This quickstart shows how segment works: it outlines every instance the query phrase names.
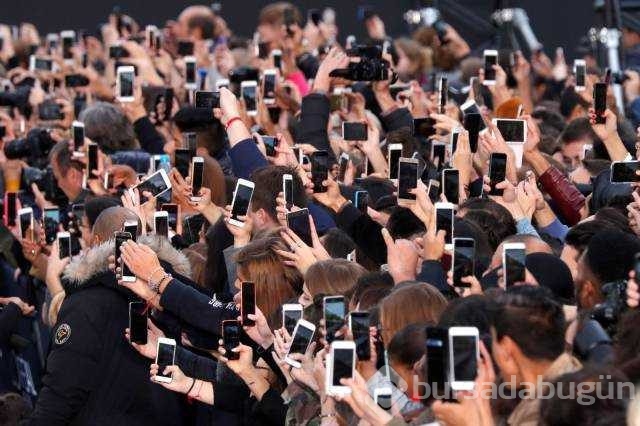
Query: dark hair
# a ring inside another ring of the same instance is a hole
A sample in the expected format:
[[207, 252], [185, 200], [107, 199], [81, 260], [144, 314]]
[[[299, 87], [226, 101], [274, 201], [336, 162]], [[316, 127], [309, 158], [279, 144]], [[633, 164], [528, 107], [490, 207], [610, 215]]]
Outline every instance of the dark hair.
[[52, 148], [49, 155], [49, 161], [56, 163], [61, 175], [66, 175], [71, 168], [73, 168], [81, 172], [85, 171], [84, 170], [84, 165], [80, 162], [72, 157], [72, 153], [67, 143], [63, 141], [55, 144]]
[[585, 158], [582, 162], [584, 168], [588, 171], [591, 176], [596, 176], [605, 170], [609, 169], [611, 165], [611, 161], [606, 159], [590, 158]]
[[565, 128], [565, 121], [561, 114], [555, 111], [551, 110], [547, 108], [537, 108], [532, 112], [531, 117], [541, 121], [539, 125], [541, 133], [546, 133], [542, 130], [543, 126], [548, 127], [560, 132]]
[[[94, 224], [101, 212], [108, 208], [116, 206], [121, 206], [121, 202], [115, 198], [106, 196], [100, 196], [98, 197], [93, 197], [85, 199], [85, 214], [87, 218], [90, 228], [93, 228]], [[138, 230], [140, 233], [141, 229]]]
[[601, 220], [623, 232], [630, 234], [635, 235], [629, 224], [628, 216], [619, 209], [615, 207], [603, 207], [598, 210], [594, 216], [596, 220]]
[[267, 212], [274, 221], [277, 221], [276, 203], [276, 199], [279, 193], [282, 192], [282, 179], [283, 175], [288, 174], [292, 175], [293, 181], [293, 204], [301, 208], [308, 206], [303, 184], [300, 178], [293, 168], [282, 166], [269, 165], [255, 170], [251, 175], [251, 179], [254, 183], [255, 187], [251, 203], [251, 210], [254, 212], [262, 208]]
[[27, 419], [30, 413], [32, 407], [28, 400], [18, 393], [11, 392], [0, 395], [0, 425], [14, 425], [23, 424], [22, 421]]
[[83, 110], [80, 115], [80, 119], [85, 125], [85, 131], [86, 137], [99, 144], [101, 150], [106, 153], [112, 153], [116, 151], [138, 149], [138, 145], [132, 123], [120, 109], [113, 105], [105, 102], [98, 102]]
[[386, 227], [393, 238], [409, 239], [414, 237], [418, 234], [422, 235], [427, 231], [424, 224], [410, 209], [403, 207], [395, 207], [389, 217]]
[[349, 253], [356, 249], [356, 245], [349, 235], [345, 232], [338, 228], [330, 228], [323, 236], [321, 240], [322, 244], [332, 258], [346, 258]]
[[351, 302], [353, 306], [357, 305], [364, 293], [368, 290], [380, 288], [390, 291], [394, 285], [394, 280], [388, 272], [381, 272], [377, 271], [375, 272], [368, 272], [359, 277], [354, 287]]
[[303, 21], [302, 16], [298, 8], [291, 3], [287, 2], [277, 2], [269, 4], [261, 9], [258, 18], [259, 25], [263, 24], [274, 25], [283, 25], [284, 23], [285, 11], [290, 9], [294, 22], [301, 26]]
[[518, 346], [524, 355], [535, 360], [555, 360], [564, 350], [565, 319], [563, 310], [561, 305], [554, 301], [548, 289], [541, 287], [525, 285], [510, 288], [505, 292], [497, 295], [490, 301], [488, 310], [493, 328], [495, 329], [497, 342], [506, 336], [510, 337]]
[[426, 331], [426, 327], [434, 324], [424, 323], [416, 323], [408, 325], [396, 333], [391, 340], [388, 346], [388, 352], [389, 360], [402, 365], [410, 367], [420, 360], [425, 353]]
[[609, 223], [602, 220], [595, 219], [576, 224], [571, 228], [569, 230], [565, 237], [565, 244], [575, 248], [581, 255], [587, 247], [592, 237], [597, 233], [604, 230], [614, 230], [615, 228]]
[[[503, 207], [491, 200], [488, 202], [479, 203], [475, 202], [467, 202], [462, 205], [460, 209], [466, 208], [467, 209], [464, 219], [477, 225], [482, 231], [486, 237], [492, 251], [495, 251], [499, 245], [506, 237], [516, 234], [517, 230], [515, 222], [510, 213]], [[500, 208], [505, 209], [504, 213]]]
[[207, 15], [197, 14], [190, 17], [187, 22], [187, 26], [191, 32], [193, 29], [200, 29], [201, 34], [201, 38], [205, 40], [209, 39], [213, 39], [215, 34], [215, 21], [213, 17]]
[[575, 119], [568, 123], [564, 130], [562, 132], [559, 137], [559, 141], [561, 145], [581, 140], [587, 137], [592, 141], [594, 145], [597, 143], [602, 143], [601, 139], [597, 135], [594, 131], [587, 117], [581, 117]]
[[596, 233], [591, 239], [584, 255], [584, 261], [588, 268], [597, 280], [602, 284], [618, 280], [626, 279], [630, 270], [633, 268], [635, 260], [635, 254], [640, 252], [640, 240], [635, 236], [616, 230], [609, 230]]

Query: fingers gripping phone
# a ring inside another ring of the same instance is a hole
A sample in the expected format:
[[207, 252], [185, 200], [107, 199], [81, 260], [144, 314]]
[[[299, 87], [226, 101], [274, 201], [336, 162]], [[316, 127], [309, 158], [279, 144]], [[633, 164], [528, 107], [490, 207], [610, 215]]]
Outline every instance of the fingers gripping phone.
[[143, 301], [133, 301], [129, 303], [129, 329], [131, 342], [143, 345], [147, 343], [148, 336], [147, 327], [147, 304]]
[[288, 332], [290, 336], [293, 336], [295, 327], [298, 321], [303, 318], [303, 309], [302, 305], [298, 304], [284, 304], [282, 307], [282, 324]]
[[71, 256], [71, 238], [69, 232], [59, 232], [55, 235], [58, 242], [59, 254], [59, 259], [63, 259]]
[[296, 235], [302, 239], [304, 243], [311, 247], [313, 244], [311, 233], [310, 224], [309, 220], [310, 220], [309, 210], [306, 208], [292, 212], [286, 214], [287, 227], [291, 229]]
[[502, 196], [504, 191], [501, 189], [496, 188], [496, 184], [503, 182], [506, 178], [507, 155], [503, 153], [491, 153], [490, 157], [489, 170], [489, 176], [490, 182], [489, 184], [491, 188], [489, 195]]
[[229, 219], [230, 224], [240, 227], [244, 226], [244, 221], [239, 218], [242, 216], [246, 216], [248, 212], [253, 192], [255, 186], [253, 182], [243, 179], [238, 179], [232, 202], [231, 215]]
[[526, 278], [525, 277], [526, 272], [525, 268], [526, 262], [526, 252], [524, 243], [505, 243], [503, 246], [503, 258], [502, 262], [504, 279], [506, 287], [508, 288], [519, 282], [524, 282]]
[[120, 262], [121, 254], [121, 248], [122, 244], [128, 240], [132, 239], [131, 233], [125, 232], [114, 232], [115, 242], [115, 253], [116, 263], [120, 264], [121, 270], [122, 282], [135, 282], [136, 278], [127, 265], [122, 261]]
[[222, 322], [222, 333], [223, 341], [225, 352], [225, 357], [230, 360], [235, 360], [239, 359], [239, 354], [232, 351], [235, 347], [239, 346], [240, 342], [241, 325], [239, 321], [235, 320], [226, 320]]
[[449, 249], [452, 248], [453, 232], [454, 212], [455, 206], [450, 203], [443, 203], [439, 202], [435, 204], [436, 227], [436, 231], [445, 230], [445, 247]]
[[479, 348], [478, 343], [479, 333], [477, 327], [450, 327], [448, 335], [449, 339], [449, 356], [450, 380], [451, 388], [455, 391], [469, 391], [474, 389], [477, 372], [477, 362], [479, 355]]
[[302, 366], [300, 362], [290, 357], [293, 354], [304, 354], [312, 340], [316, 328], [314, 324], [303, 319], [299, 319], [293, 331], [291, 344], [287, 353], [284, 359], [284, 361], [293, 367], [298, 368]]
[[323, 298], [323, 310], [326, 332], [326, 340], [330, 343], [336, 339], [335, 334], [343, 327], [346, 313], [345, 304], [345, 300], [343, 296], [328, 296]]
[[173, 380], [171, 374], [164, 376], [164, 371], [166, 367], [175, 364], [175, 353], [176, 343], [174, 339], [159, 337], [157, 345], [157, 353], [155, 362], [158, 366], [158, 372], [155, 377], [154, 380], [158, 382], [169, 383]]
[[255, 321], [247, 316], [250, 314], [255, 316], [256, 308], [256, 303], [255, 284], [252, 282], [242, 282], [241, 295], [241, 310], [242, 326], [255, 326]]
[[351, 393], [351, 389], [347, 386], [341, 385], [341, 379], [349, 378], [353, 378], [355, 369], [356, 355], [356, 349], [354, 341], [336, 341], [331, 344], [330, 353], [327, 362], [327, 370], [326, 393], [329, 395], [347, 395]]
[[452, 265], [453, 285], [456, 287], [470, 287], [469, 284], [462, 282], [462, 277], [473, 276], [474, 274], [475, 242], [472, 238], [453, 238], [453, 258]]
[[311, 171], [312, 175], [312, 182], [314, 186], [313, 191], [316, 193], [326, 192], [327, 188], [321, 183], [328, 179], [328, 153], [325, 151], [315, 151], [311, 156], [311, 163], [312, 167]]

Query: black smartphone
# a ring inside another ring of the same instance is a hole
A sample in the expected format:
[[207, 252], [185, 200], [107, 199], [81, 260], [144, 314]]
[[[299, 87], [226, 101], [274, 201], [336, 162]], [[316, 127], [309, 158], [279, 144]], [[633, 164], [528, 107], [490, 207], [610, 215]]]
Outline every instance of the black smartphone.
[[399, 162], [398, 196], [398, 200], [416, 200], [416, 195], [409, 192], [411, 190], [417, 188], [418, 174], [418, 160], [410, 158], [401, 158]]
[[69, 74], [65, 76], [65, 87], [71, 88], [80, 87], [84, 87], [89, 85], [89, 79], [85, 76], [81, 74]]
[[177, 52], [179, 56], [189, 56], [193, 55], [194, 51], [194, 44], [192, 41], [184, 40], [178, 40]]
[[432, 141], [432, 147], [431, 160], [433, 164], [437, 166], [438, 170], [444, 168], [446, 156], [446, 144]]
[[47, 245], [51, 244], [55, 241], [59, 226], [60, 222], [60, 211], [58, 207], [46, 207], [43, 212], [43, 222], [45, 230], [45, 240]]
[[268, 42], [259, 42], [257, 46], [257, 54], [258, 58], [263, 59], [267, 59], [269, 55], [270, 46]]
[[116, 45], [111, 45], [109, 48], [109, 58], [112, 59], [117, 59], [124, 58], [129, 56], [129, 54], [124, 47], [118, 44]]
[[242, 282], [241, 293], [241, 308], [242, 326], [255, 326], [255, 321], [247, 316], [250, 314], [255, 316], [256, 308], [256, 303], [255, 284], [252, 282]]
[[413, 118], [413, 136], [418, 136], [428, 138], [436, 134], [436, 128], [434, 127], [436, 122], [435, 120], [429, 117], [422, 118]]
[[266, 105], [270, 105], [275, 104], [276, 75], [277, 77], [276, 69], [271, 70], [266, 70], [263, 76], [263, 101]]
[[370, 314], [367, 312], [351, 312], [349, 315], [349, 325], [356, 347], [356, 353], [358, 360], [363, 361], [369, 360], [371, 356], [370, 343], [370, 333], [369, 329], [370, 323]]
[[490, 185], [491, 189], [489, 195], [503, 196], [503, 189], [496, 188], [497, 184], [504, 181], [506, 177], [507, 155], [503, 153], [490, 153], [489, 173]]
[[472, 238], [454, 238], [453, 243], [454, 247], [453, 254], [452, 270], [453, 274], [453, 285], [456, 287], [470, 287], [470, 285], [461, 281], [461, 278], [474, 275], [475, 242]]
[[594, 106], [596, 118], [596, 124], [604, 124], [606, 121], [604, 115], [607, 105], [607, 84], [605, 83], [599, 82], [594, 84], [593, 100], [594, 98]]
[[114, 232], [115, 240], [115, 255], [116, 263], [121, 265], [121, 272], [122, 280], [126, 282], [135, 282], [136, 278], [129, 268], [124, 262], [120, 262], [119, 260], [121, 256], [121, 245], [128, 240], [131, 240], [132, 238], [131, 234], [127, 232]]
[[131, 301], [129, 304], [129, 321], [130, 341], [144, 346], [147, 342], [148, 337], [147, 328], [147, 311], [148, 311], [146, 302], [142, 301]]
[[464, 128], [467, 130], [469, 137], [469, 142], [470, 148], [473, 153], [477, 152], [478, 144], [479, 133], [482, 129], [481, 127], [484, 123], [481, 114], [477, 113], [469, 113], [464, 115], [463, 124]]
[[212, 110], [214, 108], [219, 108], [220, 102], [220, 92], [204, 91], [195, 91], [195, 108], [208, 110]]
[[163, 203], [161, 209], [163, 211], [168, 211], [168, 222], [169, 228], [176, 232], [177, 228], [177, 224], [179, 219], [178, 216], [178, 205], [171, 203]]
[[442, 191], [446, 197], [447, 201], [453, 204], [458, 204], [459, 200], [459, 171], [456, 169], [444, 169], [442, 172]]
[[366, 191], [356, 191], [354, 195], [354, 206], [364, 214], [367, 214], [368, 204], [368, 192]]
[[38, 114], [40, 119], [45, 121], [56, 120], [60, 120], [64, 118], [60, 105], [54, 102], [46, 101], [38, 105]]
[[620, 162], [613, 162], [611, 165], [611, 172], [610, 183], [625, 183], [640, 182], [640, 175], [637, 173], [640, 169], [640, 161], [624, 161]]
[[232, 204], [231, 218], [229, 220], [230, 223], [236, 226], [244, 226], [244, 222], [238, 218], [241, 216], [246, 216], [248, 212], [254, 188], [254, 183], [240, 178], [237, 183]]
[[507, 288], [519, 282], [525, 281], [526, 255], [525, 245], [522, 243], [505, 243], [503, 247], [503, 271], [505, 282]]
[[454, 210], [454, 206], [449, 203], [436, 203], [435, 207], [436, 215], [436, 231], [445, 230], [445, 244], [452, 244], [453, 234]]
[[311, 156], [311, 165], [312, 181], [314, 186], [313, 190], [315, 193], [326, 192], [327, 188], [322, 185], [322, 182], [328, 179], [328, 155], [327, 151], [315, 151]]
[[293, 178], [291, 174], [284, 174], [282, 178], [283, 180], [283, 195], [285, 199], [286, 209], [290, 210], [294, 204], [293, 185]]
[[399, 167], [399, 160], [402, 155], [402, 144], [390, 144], [388, 147], [388, 159], [389, 179], [393, 180], [398, 179]]
[[182, 177], [186, 178], [189, 174], [189, 170], [191, 162], [192, 156], [192, 151], [187, 148], [179, 148], [174, 150], [174, 166], [178, 171]]
[[439, 114], [445, 114], [445, 109], [448, 99], [448, 81], [447, 77], [441, 76], [439, 82], [439, 88], [438, 92], [439, 96], [438, 103]]
[[168, 383], [172, 382], [172, 372], [165, 376], [163, 373], [167, 366], [175, 364], [175, 353], [176, 343], [174, 339], [158, 338], [156, 362], [158, 366], [158, 373], [155, 377], [156, 381]]
[[335, 340], [335, 333], [341, 329], [344, 325], [346, 310], [344, 296], [328, 296], [323, 298], [323, 312], [324, 316], [327, 342], [330, 343]]
[[434, 203], [438, 202], [440, 193], [440, 182], [436, 180], [432, 179], [431, 179], [429, 183], [428, 192], [428, 196], [431, 202]]
[[448, 363], [448, 328], [428, 326], [426, 329], [426, 342], [427, 382], [432, 388], [432, 395], [445, 395], [445, 390], [449, 382], [447, 365]]
[[290, 212], [286, 214], [287, 227], [289, 228], [299, 237], [310, 247], [312, 247], [313, 243], [311, 234], [309, 218], [309, 211], [306, 207], [305, 209], [298, 210], [294, 212]]
[[87, 174], [87, 179], [96, 179], [97, 177], [93, 175], [92, 171], [98, 170], [98, 144], [92, 143], [87, 146], [88, 148]]
[[343, 134], [343, 139], [346, 141], [367, 141], [367, 124], [358, 122], [343, 122], [343, 128], [342, 126]]
[[526, 124], [525, 120], [515, 119], [496, 119], [495, 122], [498, 129], [501, 135], [506, 142], [520, 142], [524, 143], [526, 141], [525, 128]]
[[6, 192], [5, 197], [5, 221], [8, 226], [16, 226], [17, 206], [17, 192]]
[[239, 354], [231, 351], [235, 348], [240, 344], [241, 325], [239, 321], [235, 320], [226, 320], [222, 322], [222, 335], [224, 348], [226, 352], [225, 357], [230, 360], [235, 360], [239, 359]]
[[276, 137], [272, 136], [262, 136], [263, 142], [265, 146], [265, 152], [267, 156], [271, 157], [275, 157], [276, 153], [276, 148], [278, 145], [278, 140]]

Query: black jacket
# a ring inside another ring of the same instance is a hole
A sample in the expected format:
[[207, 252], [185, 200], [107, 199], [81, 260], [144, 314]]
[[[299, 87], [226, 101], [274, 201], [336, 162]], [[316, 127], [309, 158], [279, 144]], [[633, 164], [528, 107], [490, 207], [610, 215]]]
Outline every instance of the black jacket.
[[[47, 372], [43, 379], [43, 385], [30, 425], [180, 425], [183, 417], [181, 406], [183, 398], [150, 381], [149, 376], [150, 361], [137, 353], [125, 339], [124, 331], [128, 324], [128, 304], [131, 293], [117, 285], [114, 273], [108, 270], [107, 257], [113, 250], [113, 241], [93, 248], [83, 256], [74, 259], [65, 270], [63, 281], [67, 293], [58, 316], [58, 321], [53, 329], [52, 346], [47, 362]], [[184, 267], [185, 257], [174, 251], [175, 260], [172, 264], [178, 269]], [[157, 251], [161, 259], [171, 252], [169, 243]]]

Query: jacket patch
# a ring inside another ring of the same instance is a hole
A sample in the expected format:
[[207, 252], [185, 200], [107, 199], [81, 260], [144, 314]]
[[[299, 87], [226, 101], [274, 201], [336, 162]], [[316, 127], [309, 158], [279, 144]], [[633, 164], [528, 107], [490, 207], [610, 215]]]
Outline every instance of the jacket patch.
[[54, 340], [55, 344], [61, 345], [65, 343], [70, 337], [71, 333], [71, 329], [69, 325], [65, 323], [62, 323], [57, 329], [55, 333]]

